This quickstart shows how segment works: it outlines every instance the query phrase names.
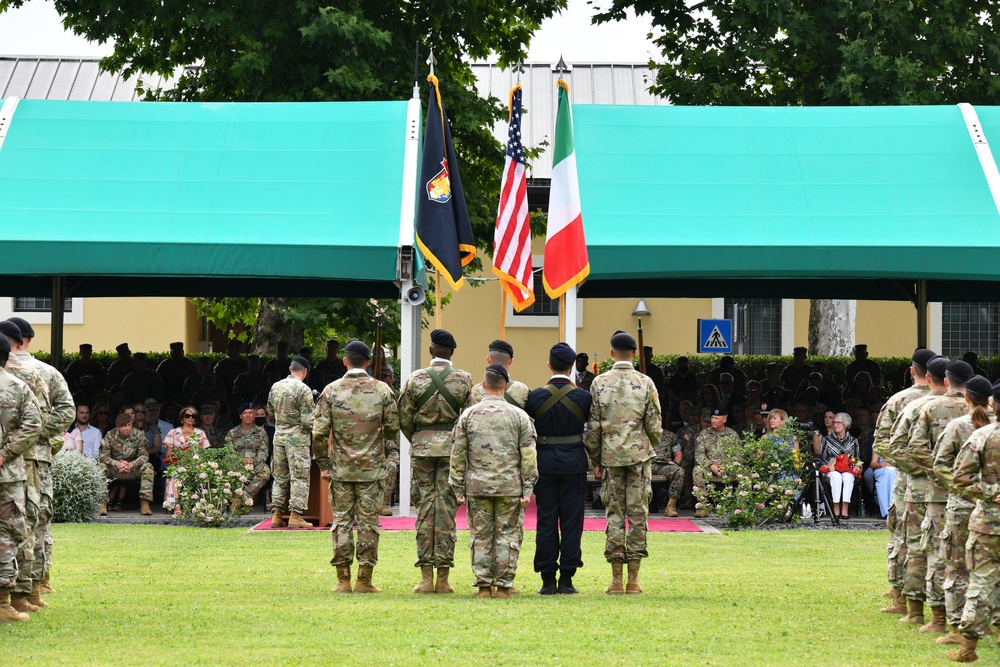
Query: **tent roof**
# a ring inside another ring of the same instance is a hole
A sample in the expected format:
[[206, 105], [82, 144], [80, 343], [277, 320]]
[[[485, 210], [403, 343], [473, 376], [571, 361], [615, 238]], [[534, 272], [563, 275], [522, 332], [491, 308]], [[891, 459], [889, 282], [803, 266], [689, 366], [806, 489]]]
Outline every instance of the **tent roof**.
[[[713, 296], [732, 293], [736, 279], [742, 296], [823, 297], [892, 299], [911, 298], [915, 279], [928, 279], [931, 300], [969, 299], [970, 293], [987, 289], [994, 299], [1000, 275], [1000, 215], [959, 106], [889, 107], [681, 107], [580, 105], [574, 107], [575, 142], [583, 213], [592, 270], [580, 296]], [[979, 107], [985, 134], [1000, 143], [1000, 107]]]
[[367, 296], [395, 296], [402, 206], [408, 102], [336, 103], [167, 103], [145, 104], [44, 100], [20, 100], [0, 148], [0, 218], [5, 224], [4, 262], [0, 271], [13, 294], [49, 294], [50, 282], [25, 277], [68, 276], [73, 296], [194, 294], [229, 295], [363, 294]]

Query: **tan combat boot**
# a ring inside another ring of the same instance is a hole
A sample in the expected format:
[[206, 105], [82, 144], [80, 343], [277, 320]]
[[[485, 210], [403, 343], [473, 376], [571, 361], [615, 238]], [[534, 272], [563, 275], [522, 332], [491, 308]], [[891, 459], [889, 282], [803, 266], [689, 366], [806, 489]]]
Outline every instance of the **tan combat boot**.
[[675, 498], [670, 498], [667, 505], [664, 513], [666, 517], [678, 517], [676, 506], [677, 502]]
[[973, 662], [979, 659], [975, 650], [978, 642], [978, 638], [970, 638], [963, 635], [961, 640], [961, 644], [960, 648], [954, 649], [948, 652], [947, 657], [951, 660], [957, 662]]
[[19, 612], [10, 605], [10, 589], [0, 589], [0, 623], [21, 622], [28, 621], [30, 618], [27, 613]]
[[28, 594], [22, 593], [10, 593], [10, 606], [14, 608], [17, 611], [22, 612], [33, 613], [37, 612], [41, 609], [28, 601]]
[[288, 527], [297, 529], [304, 528], [314, 528], [313, 524], [304, 520], [299, 512], [291, 512], [288, 521]]
[[622, 580], [622, 574], [623, 564], [620, 562], [612, 562], [612, 579], [609, 585], [604, 590], [605, 594], [613, 595], [622, 594], [625, 592]]
[[413, 588], [412, 592], [416, 594], [432, 594], [435, 592], [434, 579], [434, 568], [431, 566], [421, 566], [421, 582]]
[[434, 592], [438, 594], [449, 594], [454, 593], [454, 588], [450, 585], [449, 580], [450, 568], [446, 567], [437, 568], [437, 578], [434, 588]]
[[944, 634], [949, 630], [946, 621], [945, 606], [931, 606], [931, 620], [920, 628], [920, 633], [929, 633]]
[[644, 592], [638, 581], [638, 577], [641, 561], [629, 561], [627, 564], [627, 568], [628, 578], [625, 590], [626, 594], [640, 594]]
[[40, 591], [43, 594], [52, 594], [57, 592], [50, 585], [50, 570], [45, 572], [45, 573], [41, 582]]
[[489, 599], [493, 597], [493, 593], [492, 586], [479, 586], [477, 595], [476, 596], [477, 599]]
[[141, 499], [140, 504], [140, 516], [151, 516], [152, 512], [148, 500]]
[[107, 516], [107, 503], [105, 502], [101, 502], [100, 504], [99, 502], [98, 515], [101, 516]]
[[333, 590], [334, 593], [352, 593], [351, 578], [351, 570], [350, 566], [337, 566], [336, 570], [337, 572], [338, 584]]
[[710, 514], [710, 510], [707, 506], [703, 506], [703, 507], [697, 510], [694, 514], [695, 518], [707, 518]]
[[271, 528], [283, 528], [287, 526], [287, 523], [284, 521], [281, 510], [275, 509], [272, 512]]
[[354, 586], [353, 593], [381, 593], [382, 589], [372, 584], [373, 567], [368, 565], [360, 565], [358, 572], [357, 579]]
[[902, 623], [907, 623], [921, 625], [925, 624], [924, 613], [924, 605], [923, 601], [917, 600], [907, 600], [908, 613], [899, 620]]
[[513, 594], [510, 587], [500, 587], [498, 586], [494, 595], [494, 598], [499, 599], [511, 599], [513, 596]]
[[882, 597], [891, 598], [895, 597], [894, 592], [895, 588], [891, 588], [882, 593]]
[[937, 639], [936, 638], [936, 643], [941, 645], [954, 644], [960, 644], [962, 636], [958, 631], [956, 626], [950, 626], [949, 633]]
[[230, 506], [230, 512], [232, 513], [237, 511], [242, 506], [242, 502], [241, 498], [237, 496], [232, 499]]
[[26, 598], [29, 603], [39, 608], [44, 608], [50, 605], [41, 599], [40, 592], [41, 581], [33, 581], [32, 586], [32, 591]]
[[393, 512], [391, 507], [387, 504], [381, 508], [380, 512], [380, 516], [393, 516]]
[[890, 592], [892, 593], [891, 597], [893, 601], [890, 605], [880, 610], [881, 613], [896, 614], [906, 615], [907, 611], [906, 599], [902, 595], [901, 589], [893, 588]]

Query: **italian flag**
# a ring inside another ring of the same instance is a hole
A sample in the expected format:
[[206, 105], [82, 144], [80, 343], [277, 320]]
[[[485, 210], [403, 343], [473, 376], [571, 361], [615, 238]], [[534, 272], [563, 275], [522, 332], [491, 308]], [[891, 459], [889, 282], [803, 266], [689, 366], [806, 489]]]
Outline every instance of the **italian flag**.
[[545, 245], [542, 277], [545, 290], [551, 299], [557, 299], [588, 277], [590, 270], [582, 218], [574, 143], [571, 108], [568, 94], [569, 88], [567, 83], [560, 79], [558, 83], [558, 102], [553, 155], [553, 166], [550, 190], [546, 241]]

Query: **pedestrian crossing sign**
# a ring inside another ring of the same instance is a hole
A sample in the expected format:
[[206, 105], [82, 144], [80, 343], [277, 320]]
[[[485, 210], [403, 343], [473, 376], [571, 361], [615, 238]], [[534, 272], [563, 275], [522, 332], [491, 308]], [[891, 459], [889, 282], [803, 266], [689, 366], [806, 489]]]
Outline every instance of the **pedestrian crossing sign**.
[[698, 353], [732, 353], [733, 331], [732, 320], [724, 319], [698, 319]]

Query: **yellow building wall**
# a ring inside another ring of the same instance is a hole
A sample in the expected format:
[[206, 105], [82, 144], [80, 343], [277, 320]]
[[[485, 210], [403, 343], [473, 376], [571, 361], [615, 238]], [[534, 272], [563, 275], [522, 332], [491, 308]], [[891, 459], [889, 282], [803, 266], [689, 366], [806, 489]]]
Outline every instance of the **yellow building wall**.
[[867, 344], [869, 355], [876, 357], [894, 356], [905, 357], [912, 355], [917, 344], [916, 307], [908, 301], [858, 301], [855, 330], [855, 339], [857, 343]]

